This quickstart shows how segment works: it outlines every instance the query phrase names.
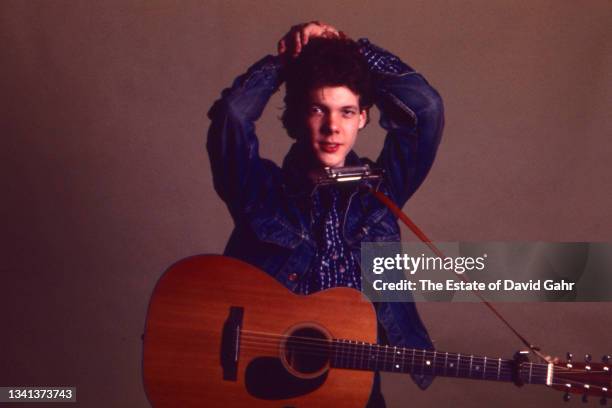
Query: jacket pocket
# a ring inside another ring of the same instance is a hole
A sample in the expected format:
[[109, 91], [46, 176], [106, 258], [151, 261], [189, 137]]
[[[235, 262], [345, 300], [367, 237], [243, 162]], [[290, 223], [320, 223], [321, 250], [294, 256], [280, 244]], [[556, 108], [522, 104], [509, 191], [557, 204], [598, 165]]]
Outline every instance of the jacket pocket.
[[362, 241], [375, 242], [396, 242], [400, 241], [400, 233], [398, 225], [390, 211], [386, 208], [382, 208], [372, 215], [373, 216], [368, 217], [361, 228], [362, 236]]
[[252, 229], [259, 240], [263, 242], [274, 244], [285, 248], [294, 249], [303, 241], [304, 237], [302, 231], [291, 225], [282, 217], [278, 215], [263, 217], [254, 217], [250, 222]]

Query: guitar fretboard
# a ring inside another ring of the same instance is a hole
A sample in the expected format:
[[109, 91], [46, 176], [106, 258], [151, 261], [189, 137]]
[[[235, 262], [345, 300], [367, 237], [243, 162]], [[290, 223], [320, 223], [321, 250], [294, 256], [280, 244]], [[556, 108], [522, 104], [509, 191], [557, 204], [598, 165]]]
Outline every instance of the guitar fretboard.
[[[484, 380], [509, 382], [515, 379], [515, 362], [511, 360], [429, 350], [384, 346], [376, 344], [339, 339], [334, 339], [331, 343], [331, 367], [373, 371], [373, 370], [429, 375], [468, 378]], [[517, 374], [524, 383], [535, 384], [545, 384], [547, 379], [548, 365], [528, 362], [521, 364]]]

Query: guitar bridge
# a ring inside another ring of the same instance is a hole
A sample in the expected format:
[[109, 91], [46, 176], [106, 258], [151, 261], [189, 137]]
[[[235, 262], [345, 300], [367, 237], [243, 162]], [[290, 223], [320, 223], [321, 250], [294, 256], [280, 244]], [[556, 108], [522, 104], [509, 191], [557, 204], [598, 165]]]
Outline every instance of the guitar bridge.
[[228, 319], [224, 323], [221, 342], [221, 351], [220, 355], [221, 359], [221, 365], [223, 372], [223, 380], [233, 381], [237, 381], [237, 369], [239, 357], [240, 341], [240, 332], [243, 320], [244, 308], [232, 306], [230, 307]]

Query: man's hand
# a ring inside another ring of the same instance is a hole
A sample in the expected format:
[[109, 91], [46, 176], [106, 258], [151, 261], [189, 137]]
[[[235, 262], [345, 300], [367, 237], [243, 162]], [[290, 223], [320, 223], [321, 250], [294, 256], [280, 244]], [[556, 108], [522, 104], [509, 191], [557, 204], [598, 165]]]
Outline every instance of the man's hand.
[[312, 22], [295, 25], [289, 31], [278, 43], [278, 55], [285, 57], [297, 57], [303, 48], [309, 41], [312, 38], [318, 37], [331, 38], [346, 38], [344, 33], [331, 26], [318, 21], [312, 21]]

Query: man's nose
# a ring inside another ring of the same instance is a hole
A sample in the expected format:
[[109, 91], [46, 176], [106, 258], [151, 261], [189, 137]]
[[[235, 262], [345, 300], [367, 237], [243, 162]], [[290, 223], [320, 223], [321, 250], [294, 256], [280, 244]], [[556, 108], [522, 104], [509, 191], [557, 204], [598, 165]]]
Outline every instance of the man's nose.
[[339, 119], [337, 115], [331, 114], [327, 114], [323, 122], [322, 132], [325, 134], [329, 134], [329, 135], [337, 133], [339, 129]]

